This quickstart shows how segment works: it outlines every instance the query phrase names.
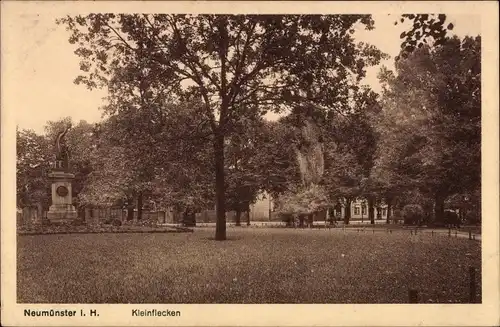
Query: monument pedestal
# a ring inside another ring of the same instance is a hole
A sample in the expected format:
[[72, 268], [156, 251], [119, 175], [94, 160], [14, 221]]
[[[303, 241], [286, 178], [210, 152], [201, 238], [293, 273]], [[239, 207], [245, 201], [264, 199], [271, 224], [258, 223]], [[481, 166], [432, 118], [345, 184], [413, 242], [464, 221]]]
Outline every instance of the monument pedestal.
[[54, 170], [48, 175], [52, 182], [52, 203], [47, 214], [47, 219], [52, 223], [69, 223], [78, 218], [77, 212], [75, 208], [72, 204], [72, 181], [75, 177], [73, 174], [59, 170]]

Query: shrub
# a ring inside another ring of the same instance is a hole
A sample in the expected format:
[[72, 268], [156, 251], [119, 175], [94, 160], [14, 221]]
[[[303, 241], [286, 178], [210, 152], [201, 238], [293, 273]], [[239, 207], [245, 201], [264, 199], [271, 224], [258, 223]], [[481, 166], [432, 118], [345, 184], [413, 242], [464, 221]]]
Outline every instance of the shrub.
[[287, 213], [280, 213], [279, 216], [281, 221], [286, 223], [287, 226], [292, 226], [294, 221], [294, 219], [293, 214]]
[[71, 225], [76, 226], [80, 226], [85, 225], [85, 221], [81, 219], [78, 219], [71, 221]]
[[452, 211], [446, 210], [443, 215], [443, 220], [444, 224], [449, 225], [453, 225], [458, 227], [460, 224], [460, 220], [456, 212]]
[[414, 225], [420, 223], [423, 218], [424, 214], [424, 210], [423, 210], [422, 206], [415, 204], [410, 204], [403, 207], [402, 214], [404, 220], [404, 224]]
[[113, 219], [111, 223], [113, 226], [121, 226], [122, 224], [121, 220], [117, 219]]

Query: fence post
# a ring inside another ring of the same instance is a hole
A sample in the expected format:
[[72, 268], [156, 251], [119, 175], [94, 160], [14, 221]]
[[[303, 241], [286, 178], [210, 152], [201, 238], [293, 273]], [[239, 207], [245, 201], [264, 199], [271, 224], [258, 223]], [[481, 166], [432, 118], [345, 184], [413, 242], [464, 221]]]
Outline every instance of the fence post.
[[476, 303], [476, 290], [475, 275], [475, 271], [474, 267], [470, 266], [469, 269], [469, 302], [472, 303]]
[[87, 223], [89, 223], [91, 219], [91, 212], [89, 207], [85, 207], [84, 210], [85, 211], [84, 218]]
[[413, 289], [410, 289], [408, 293], [409, 295], [409, 303], [418, 303], [418, 294], [417, 290]]

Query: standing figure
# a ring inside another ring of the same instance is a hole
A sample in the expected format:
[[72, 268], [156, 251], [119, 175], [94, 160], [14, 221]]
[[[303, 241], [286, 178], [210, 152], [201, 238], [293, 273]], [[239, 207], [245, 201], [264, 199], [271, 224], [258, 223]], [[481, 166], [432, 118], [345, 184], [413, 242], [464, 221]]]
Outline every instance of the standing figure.
[[68, 149], [64, 138], [71, 126], [69, 123], [66, 128], [63, 132], [59, 132], [57, 137], [55, 146], [56, 150], [56, 168], [61, 168], [68, 169], [69, 167], [69, 158]]

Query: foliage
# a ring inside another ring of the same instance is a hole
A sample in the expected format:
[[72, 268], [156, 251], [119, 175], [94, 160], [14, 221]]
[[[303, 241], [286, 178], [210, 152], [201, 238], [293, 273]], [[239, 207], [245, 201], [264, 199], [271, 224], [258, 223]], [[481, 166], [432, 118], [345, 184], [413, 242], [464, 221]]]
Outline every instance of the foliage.
[[[412, 24], [411, 29], [400, 34], [400, 38], [404, 40], [401, 45], [402, 50], [402, 58], [406, 58], [408, 54], [434, 40], [434, 45], [442, 45], [446, 40], [447, 32], [453, 29], [455, 26], [451, 23], [446, 24], [446, 14], [403, 14], [400, 19], [401, 24], [408, 20]], [[397, 25], [398, 21], [394, 23]], [[398, 57], [396, 61], [400, 58]]]
[[257, 144], [258, 149], [254, 158], [260, 178], [260, 183], [263, 190], [264, 190], [274, 198], [278, 198], [282, 194], [293, 189], [300, 184], [300, 171], [295, 157], [293, 139], [294, 141], [294, 128], [286, 123], [283, 119], [276, 121], [268, 121], [264, 122], [262, 131], [259, 135], [259, 141]]
[[[355, 24], [360, 23], [371, 29], [374, 25], [369, 15], [193, 15], [135, 14], [131, 15], [91, 14], [86, 16], [67, 17], [59, 20], [71, 33], [69, 42], [77, 45], [76, 54], [81, 58], [81, 69], [84, 75], [77, 78], [75, 82], [84, 84], [91, 88], [110, 85], [116, 75], [135, 76], [138, 70], [152, 72], [153, 76], [140, 80], [151, 84], [151, 79], [160, 82], [162, 92], [169, 92], [174, 98], [185, 100], [201, 99], [202, 109], [199, 114], [213, 134], [212, 142], [214, 150], [215, 174], [215, 187], [217, 203], [217, 220], [216, 239], [225, 239], [225, 201], [224, 154], [225, 138], [230, 136], [236, 118], [261, 116], [270, 110], [279, 110], [288, 104], [300, 102], [305, 99], [330, 107], [339, 102], [347, 102], [346, 95], [353, 86], [348, 77], [354, 75], [353, 79], [360, 80], [365, 74], [365, 66], [378, 63], [382, 55], [375, 47], [364, 44], [355, 44], [351, 35]], [[297, 88], [294, 93], [289, 88]]]
[[[323, 126], [325, 139], [325, 174], [322, 183], [332, 199], [336, 199], [338, 203], [343, 203], [348, 207], [354, 198], [363, 196], [369, 198], [379, 193], [376, 182], [371, 179], [370, 173], [374, 163], [377, 135], [372, 125], [371, 121], [380, 109], [378, 97], [371, 89], [362, 86], [353, 94], [352, 109], [342, 114], [330, 115], [326, 117], [326, 122]], [[350, 218], [350, 210], [346, 211], [345, 222], [348, 223]]]
[[47, 176], [50, 168], [51, 154], [49, 143], [47, 139], [31, 130], [22, 130], [16, 129], [16, 149], [17, 153], [16, 162], [16, 181], [17, 207], [21, 208], [25, 206], [40, 204], [48, 208], [50, 196], [50, 182]]
[[409, 224], [411, 225], [415, 224], [419, 224], [422, 220], [424, 216], [424, 211], [422, 207], [420, 205], [416, 204], [408, 204], [403, 207], [402, 214], [404, 221], [405, 224]]
[[444, 208], [444, 200], [455, 193], [470, 192], [480, 188], [481, 145], [480, 64], [480, 38], [467, 37], [462, 40], [455, 37], [447, 40], [443, 45], [432, 48], [425, 46], [414, 51], [407, 59], [398, 61], [396, 67], [397, 75], [383, 70], [380, 79], [386, 84], [383, 99], [383, 109], [374, 122], [380, 137], [377, 152], [377, 174], [395, 182], [393, 188], [387, 190], [394, 194], [404, 192], [419, 192], [436, 202], [436, 219], [441, 220]]
[[328, 206], [329, 202], [329, 199], [325, 191], [319, 186], [314, 184], [305, 188], [301, 188], [296, 191], [289, 191], [279, 198], [278, 211], [280, 214], [287, 215], [306, 215], [318, 212]]
[[243, 117], [234, 123], [234, 130], [231, 136], [227, 138], [225, 172], [227, 177], [226, 180], [226, 193], [227, 209], [236, 211], [237, 215], [242, 211], [246, 211], [249, 205], [255, 202], [258, 194], [260, 190], [264, 189], [262, 172], [258, 160], [259, 145], [262, 141], [261, 133], [264, 133], [265, 123], [259, 116], [253, 119]]
[[[72, 123], [71, 119], [69, 117], [56, 121], [48, 121], [45, 127], [45, 135], [39, 135], [32, 131], [28, 130], [17, 131], [17, 186], [18, 206], [33, 205], [39, 203], [47, 210], [50, 203], [51, 191], [51, 182], [47, 176], [50, 171], [55, 158], [54, 151], [55, 138], [59, 132], [63, 130], [68, 123]], [[70, 154], [69, 163], [70, 172], [75, 175], [72, 185], [73, 196], [76, 197], [81, 191], [87, 179], [88, 174], [92, 171], [92, 160], [91, 153], [95, 145], [94, 130], [94, 126], [84, 121], [81, 121], [70, 130], [66, 136], [66, 140]], [[78, 206], [78, 200], [74, 202]]]

